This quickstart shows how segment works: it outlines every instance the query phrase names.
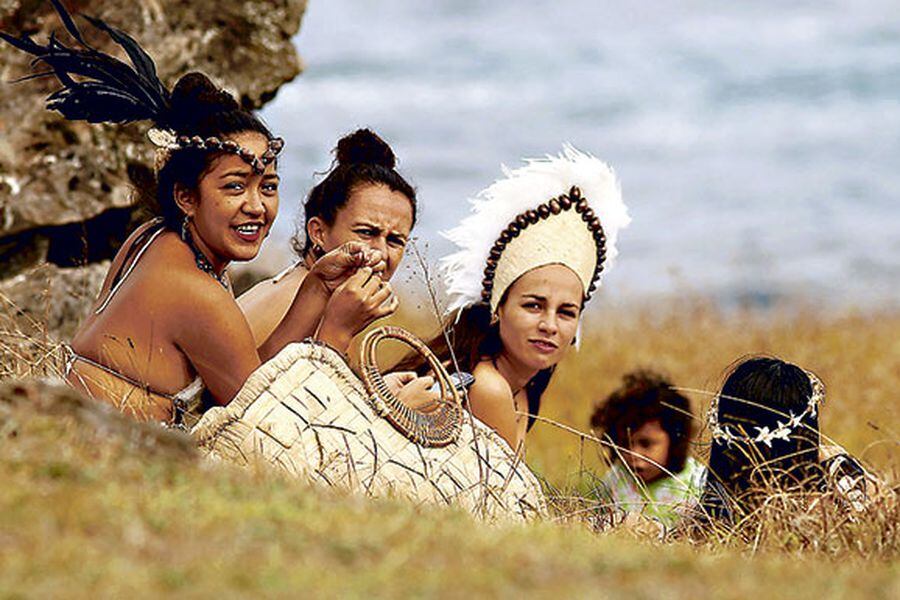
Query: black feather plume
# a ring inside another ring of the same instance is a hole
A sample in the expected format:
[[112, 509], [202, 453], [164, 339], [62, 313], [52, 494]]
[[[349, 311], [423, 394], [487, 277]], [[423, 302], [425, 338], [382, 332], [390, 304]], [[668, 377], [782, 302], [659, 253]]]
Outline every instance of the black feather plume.
[[32, 68], [42, 63], [51, 69], [20, 79], [25, 80], [54, 75], [63, 87], [47, 97], [47, 109], [58, 111], [69, 120], [83, 120], [94, 123], [101, 122], [119, 123], [148, 120], [161, 127], [169, 127], [170, 94], [158, 77], [156, 67], [152, 59], [132, 37], [96, 18], [85, 17], [94, 27], [103, 32], [127, 54], [130, 64], [97, 50], [88, 44], [60, 0], [51, 0], [69, 34], [82, 48], [68, 47], [51, 34], [46, 46], [36, 42], [27, 35], [17, 37], [0, 31], [0, 38], [14, 47], [35, 57]]

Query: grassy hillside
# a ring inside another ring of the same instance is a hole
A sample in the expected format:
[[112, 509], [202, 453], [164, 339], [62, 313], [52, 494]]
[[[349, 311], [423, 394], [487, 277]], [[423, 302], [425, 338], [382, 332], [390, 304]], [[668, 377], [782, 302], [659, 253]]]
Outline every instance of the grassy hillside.
[[141, 597], [175, 593], [189, 597], [262, 595], [289, 598], [305, 592], [328, 596], [391, 597], [399, 595], [459, 597], [478, 595], [553, 597], [589, 595], [614, 598], [685, 597], [703, 595], [738, 599], [765, 591], [766, 597], [814, 598], [841, 597], [891, 598], [900, 593], [900, 575], [896, 559], [866, 561], [853, 556], [837, 561], [763, 551], [750, 560], [748, 551], [727, 551], [638, 540], [625, 533], [598, 536], [576, 525], [484, 526], [455, 511], [417, 510], [404, 504], [349, 497], [260, 474], [202, 462], [186, 438], [148, 426], [139, 426], [79, 399], [66, 390], [33, 384], [0, 387], [0, 597]]
[[[558, 597], [580, 595], [620, 598], [684, 597], [702, 595], [737, 598], [760, 594], [774, 598], [900, 597], [900, 515], [896, 508], [879, 512], [852, 526], [826, 519], [802, 521], [784, 513], [766, 539], [663, 543], [635, 532], [593, 533], [580, 523], [549, 522], [524, 526], [486, 526], [454, 511], [417, 509], [402, 503], [368, 500], [203, 461], [186, 438], [151, 426], [141, 426], [79, 398], [65, 388], [34, 382], [14, 383], [12, 377], [54, 374], [53, 343], [8, 322], [3, 326], [0, 395], [0, 597], [156, 596], [171, 593], [192, 597], [261, 595], [282, 598], [309, 591], [328, 596], [471, 595]], [[715, 390], [727, 365], [743, 354], [765, 350], [817, 371], [829, 389], [823, 417], [824, 431], [896, 482], [900, 375], [900, 315], [893, 313], [823, 317], [805, 310], [764, 315], [722, 313], [704, 304], [686, 302], [663, 313], [601, 304], [593, 309], [581, 350], [566, 359], [548, 393], [543, 412], [550, 418], [586, 431], [592, 403], [613, 389], [624, 372], [639, 366], [660, 368], [686, 387]], [[597, 449], [574, 434], [539, 424], [529, 438], [528, 461], [553, 485], [571, 492], [589, 471], [600, 468]], [[422, 334], [434, 327], [420, 313], [399, 316], [394, 320]], [[708, 397], [695, 393], [695, 409], [703, 409]], [[702, 438], [695, 451], [704, 456]]]

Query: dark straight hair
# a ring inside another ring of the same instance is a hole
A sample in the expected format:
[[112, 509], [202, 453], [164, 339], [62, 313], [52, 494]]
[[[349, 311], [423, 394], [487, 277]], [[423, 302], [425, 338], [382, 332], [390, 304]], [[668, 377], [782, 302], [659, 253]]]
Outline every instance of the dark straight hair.
[[[712, 506], [721, 505], [721, 495], [726, 494], [739, 506], [760, 491], [773, 486], [785, 489], [812, 491], [820, 488], [823, 474], [818, 462], [819, 442], [819, 415], [807, 412], [801, 423], [784, 439], [773, 439], [770, 445], [761, 442], [741, 441], [728, 443], [714, 440], [710, 450], [709, 470], [703, 503]], [[759, 356], [746, 359], [737, 364], [728, 375], [719, 394], [718, 405], [718, 423], [740, 436], [754, 436], [760, 428], [774, 429], [787, 420], [790, 414], [799, 415], [807, 409], [813, 391], [809, 376], [802, 368], [774, 357]]]

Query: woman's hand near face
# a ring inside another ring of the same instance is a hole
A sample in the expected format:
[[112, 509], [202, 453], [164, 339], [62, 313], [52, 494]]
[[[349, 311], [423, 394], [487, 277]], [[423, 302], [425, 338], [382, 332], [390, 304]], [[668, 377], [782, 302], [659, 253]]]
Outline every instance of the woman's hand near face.
[[334, 291], [326, 306], [321, 326], [317, 338], [345, 352], [352, 338], [376, 320], [392, 314], [396, 309], [399, 303], [389, 284], [381, 279], [371, 267], [362, 267]]
[[266, 340], [259, 347], [260, 358], [267, 360], [279, 352], [286, 344], [302, 340], [314, 334], [321, 321], [333, 293], [343, 285], [362, 268], [368, 268], [370, 272], [384, 271], [385, 265], [382, 255], [357, 242], [349, 242], [328, 253], [317, 261], [303, 279], [285, 315]]
[[386, 263], [380, 251], [374, 250], [359, 242], [347, 242], [318, 259], [310, 270], [309, 275], [321, 282], [326, 289], [332, 293], [361, 268], [368, 267], [378, 274], [386, 269]]

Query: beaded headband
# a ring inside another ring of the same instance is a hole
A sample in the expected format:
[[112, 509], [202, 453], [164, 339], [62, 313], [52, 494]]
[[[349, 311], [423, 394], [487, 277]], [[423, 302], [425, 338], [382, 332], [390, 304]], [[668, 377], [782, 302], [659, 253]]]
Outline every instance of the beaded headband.
[[199, 136], [178, 136], [170, 130], [151, 128], [148, 132], [148, 137], [157, 148], [156, 164], [157, 172], [167, 162], [173, 152], [185, 148], [190, 148], [231, 153], [238, 156], [251, 167], [256, 174], [262, 174], [268, 165], [274, 161], [283, 149], [284, 145], [283, 139], [279, 137], [269, 139], [267, 149], [261, 156], [257, 156], [254, 152], [232, 140], [222, 140], [216, 137], [203, 138]]
[[708, 413], [708, 424], [713, 442], [730, 446], [738, 442], [755, 444], [761, 443], [771, 448], [773, 440], [780, 440], [789, 441], [790, 434], [801, 425], [805, 417], [816, 417], [818, 406], [825, 400], [825, 387], [821, 380], [811, 371], [806, 371], [812, 390], [806, 407], [799, 415], [794, 415], [793, 411], [788, 412], [786, 421], [777, 421], [775, 429], [771, 429], [767, 426], [759, 427], [754, 426], [758, 433], [754, 436], [744, 435], [735, 433], [729, 425], [720, 424], [718, 420], [718, 412], [719, 396], [715, 396], [710, 405]]
[[443, 235], [458, 246], [460, 250], [440, 260], [451, 301], [448, 312], [480, 302], [488, 303], [493, 314], [509, 287], [526, 272], [542, 266], [560, 264], [572, 270], [581, 281], [585, 302], [595, 292], [607, 259], [615, 256], [618, 231], [630, 222], [615, 174], [606, 163], [566, 145], [560, 155], [527, 161], [527, 166], [513, 170], [504, 169], [505, 177], [481, 192], [472, 202], [473, 212], [459, 226]]

